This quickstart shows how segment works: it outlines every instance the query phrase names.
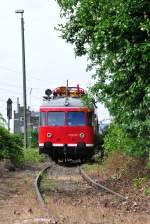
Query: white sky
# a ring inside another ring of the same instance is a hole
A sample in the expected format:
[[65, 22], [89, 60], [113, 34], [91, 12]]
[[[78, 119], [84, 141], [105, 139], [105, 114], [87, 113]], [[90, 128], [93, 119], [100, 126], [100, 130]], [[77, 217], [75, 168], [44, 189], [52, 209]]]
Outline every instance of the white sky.
[[[31, 108], [33, 110], [38, 110], [42, 97], [44, 94], [45, 89], [67, 84], [65, 83], [68, 78], [70, 85], [75, 86], [79, 83], [81, 87], [86, 87], [92, 82], [90, 74], [86, 72], [86, 67], [87, 63], [86, 58], [75, 58], [73, 48], [70, 44], [65, 43], [65, 40], [63, 40], [58, 36], [61, 34], [53, 29], [61, 21], [59, 15], [59, 8], [54, 0], [12, 0], [14, 1], [6, 0], [4, 1], [0, 0], [0, 64], [0, 111], [6, 119], [6, 102], [9, 97], [13, 100], [13, 110], [16, 110], [16, 103], [18, 96], [22, 105], [22, 68], [21, 35], [20, 14], [15, 14], [15, 9], [24, 9], [25, 31], [26, 62], [27, 94], [27, 103]], [[100, 105], [99, 110], [100, 120], [108, 116], [107, 111]]]

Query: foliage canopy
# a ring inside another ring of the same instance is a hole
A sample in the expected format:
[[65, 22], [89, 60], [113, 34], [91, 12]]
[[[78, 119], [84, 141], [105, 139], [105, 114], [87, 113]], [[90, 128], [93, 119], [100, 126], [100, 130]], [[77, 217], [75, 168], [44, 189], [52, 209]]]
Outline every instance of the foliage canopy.
[[142, 140], [144, 139], [146, 143], [145, 147], [149, 144], [150, 126], [150, 4], [149, 0], [65, 0], [56, 0], [61, 8], [61, 16], [66, 18], [66, 22], [64, 25], [60, 24], [58, 29], [62, 32], [62, 37], [68, 42], [74, 44], [75, 48], [75, 52], [77, 56], [87, 55], [90, 61], [89, 69], [95, 69], [95, 73], [93, 77], [95, 78], [95, 83], [91, 89], [92, 92], [99, 101], [104, 103], [119, 124], [121, 124], [124, 131], [134, 138], [136, 137]]

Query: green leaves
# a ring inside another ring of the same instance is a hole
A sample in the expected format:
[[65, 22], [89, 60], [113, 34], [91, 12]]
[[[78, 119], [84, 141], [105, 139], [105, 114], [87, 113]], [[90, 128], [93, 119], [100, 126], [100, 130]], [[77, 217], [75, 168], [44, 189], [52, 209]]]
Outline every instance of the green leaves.
[[71, 11], [69, 10], [73, 11], [73, 7], [77, 5], [78, 1], [79, 0], [57, 0], [58, 3], [64, 12]]
[[148, 152], [149, 146], [150, 145], [145, 142], [145, 140], [144, 138], [142, 142], [141, 139], [139, 137], [135, 136], [131, 136], [129, 132], [124, 131], [123, 127], [114, 122], [113, 122], [108, 129], [104, 139], [104, 146], [106, 153], [109, 153], [113, 151], [117, 151], [128, 154], [129, 155], [133, 155], [137, 157], [141, 157], [141, 156], [145, 155], [145, 152]]
[[9, 133], [5, 128], [1, 127], [0, 128], [0, 160], [3, 159], [9, 159], [15, 164], [20, 162], [23, 157], [23, 151], [22, 146], [23, 148], [23, 143], [21, 137], [18, 135]]
[[121, 124], [125, 132], [127, 132], [126, 126], [130, 127], [130, 134], [135, 136], [142, 141], [143, 137], [146, 142], [150, 133], [149, 127], [150, 113], [150, 62], [150, 5], [149, 0], [80, 0], [76, 1], [70, 0], [57, 0], [67, 19], [66, 24], [60, 28], [63, 38], [75, 45], [75, 54], [78, 56], [87, 55], [90, 61], [90, 65], [87, 67], [91, 70], [95, 69], [95, 84], [91, 89], [92, 93], [97, 100], [103, 102], [118, 123]]

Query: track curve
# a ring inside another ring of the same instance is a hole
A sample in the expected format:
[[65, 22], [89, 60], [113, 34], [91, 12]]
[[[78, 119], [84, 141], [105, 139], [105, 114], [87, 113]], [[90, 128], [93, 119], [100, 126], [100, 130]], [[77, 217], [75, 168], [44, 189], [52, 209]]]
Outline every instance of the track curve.
[[[127, 200], [128, 198], [122, 195], [121, 194], [114, 191], [105, 186], [100, 183], [98, 183], [86, 174], [83, 169], [79, 166], [77, 167], [78, 171], [78, 172], [83, 179], [91, 186], [99, 190], [100, 191], [105, 191], [115, 195], [116, 196], [122, 199], [123, 200]], [[43, 174], [48, 171], [48, 169], [55, 167], [56, 166], [54, 165], [59, 166], [57, 165], [53, 162], [51, 161], [52, 163], [48, 165], [47, 165], [40, 171], [36, 177], [35, 181], [34, 182], [35, 194], [36, 192], [37, 199], [43, 208], [44, 209], [48, 208], [47, 207], [47, 206], [44, 200], [42, 193], [40, 191], [40, 185]]]
[[34, 186], [36, 195], [39, 202], [42, 206], [44, 208], [46, 208], [46, 204], [42, 195], [39, 188], [40, 188], [40, 184], [42, 176], [48, 169], [52, 167], [51, 163], [50, 165], [48, 165], [39, 172], [34, 182]]
[[83, 179], [91, 186], [102, 191], [102, 190], [108, 192], [117, 196], [124, 200], [128, 200], [126, 199], [128, 198], [110, 189], [99, 183], [98, 183], [91, 178], [84, 172], [82, 168], [79, 167], [79, 172]]

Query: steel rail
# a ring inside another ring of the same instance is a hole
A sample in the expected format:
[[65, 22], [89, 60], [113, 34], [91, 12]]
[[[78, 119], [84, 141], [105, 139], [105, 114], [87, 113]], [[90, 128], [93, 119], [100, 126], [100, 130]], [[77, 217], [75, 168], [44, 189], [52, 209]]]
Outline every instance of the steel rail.
[[91, 178], [84, 172], [82, 168], [79, 167], [79, 172], [83, 179], [91, 186], [97, 188], [95, 189], [100, 189], [104, 191], [106, 191], [119, 197], [124, 200], [128, 200], [126, 199], [128, 198], [114, 191], [103, 185], [99, 183], [98, 183]]
[[39, 201], [43, 208], [46, 208], [46, 204], [42, 195], [39, 188], [40, 188], [40, 185], [43, 174], [50, 168], [51, 168], [52, 165], [48, 165], [40, 171], [36, 177], [36, 178], [34, 182], [35, 193], [36, 193], [38, 201]]

